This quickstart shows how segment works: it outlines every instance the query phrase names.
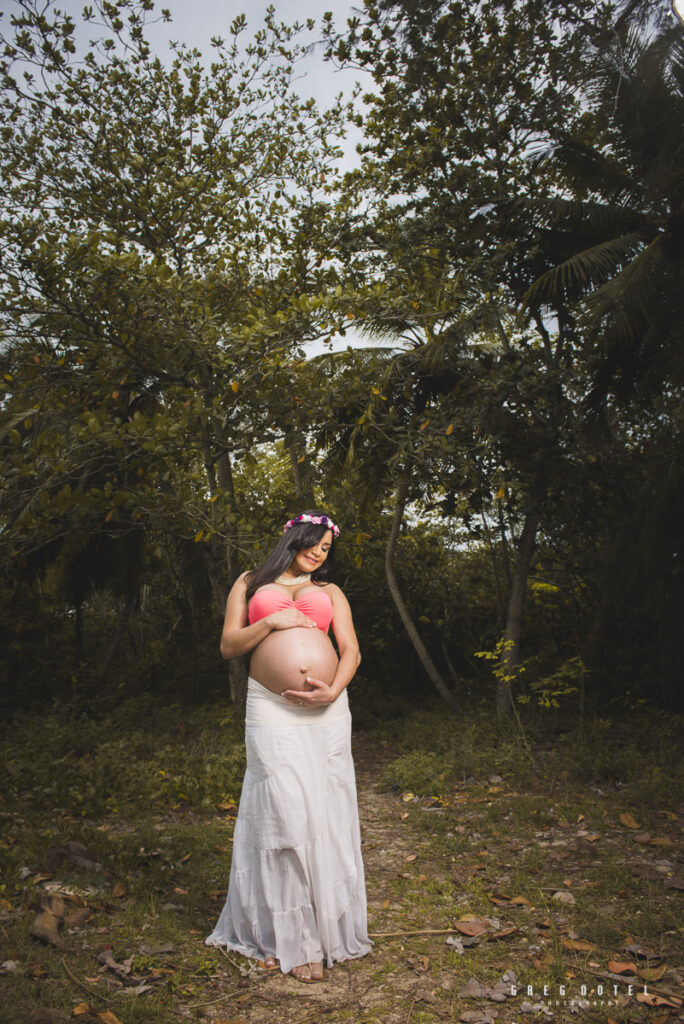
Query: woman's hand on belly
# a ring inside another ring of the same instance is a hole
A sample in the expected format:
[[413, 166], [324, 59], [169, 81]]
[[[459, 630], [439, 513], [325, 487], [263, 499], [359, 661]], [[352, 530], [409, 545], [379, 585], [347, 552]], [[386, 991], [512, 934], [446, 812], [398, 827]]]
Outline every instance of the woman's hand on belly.
[[332, 692], [330, 686], [323, 681], [307, 675], [305, 682], [308, 688], [307, 690], [286, 690], [282, 692], [282, 696], [284, 696], [295, 704], [303, 706], [314, 707], [324, 706], [333, 702]]

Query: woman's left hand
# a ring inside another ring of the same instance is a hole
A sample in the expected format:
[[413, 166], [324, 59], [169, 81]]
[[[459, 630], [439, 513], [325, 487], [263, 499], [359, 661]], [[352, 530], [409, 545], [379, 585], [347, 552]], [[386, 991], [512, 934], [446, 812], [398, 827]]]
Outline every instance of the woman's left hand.
[[324, 706], [332, 703], [334, 699], [332, 695], [331, 687], [327, 683], [312, 677], [306, 677], [305, 682], [311, 689], [304, 691], [287, 690], [282, 692], [282, 696], [284, 696], [293, 703], [301, 706], [314, 707]]

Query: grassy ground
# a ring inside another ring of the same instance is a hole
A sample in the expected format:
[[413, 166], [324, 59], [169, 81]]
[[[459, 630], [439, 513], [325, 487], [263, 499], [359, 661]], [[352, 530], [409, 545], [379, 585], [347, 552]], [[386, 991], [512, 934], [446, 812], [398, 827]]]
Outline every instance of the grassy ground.
[[682, 868], [680, 840], [684, 813], [681, 764], [675, 744], [682, 724], [642, 711], [619, 721], [592, 719], [581, 732], [563, 732], [561, 722], [529, 723], [527, 737], [499, 732], [480, 709], [458, 718], [434, 711], [356, 733], [355, 746], [373, 952], [362, 960], [336, 966], [321, 985], [306, 986], [203, 944], [223, 904], [243, 761], [241, 723], [230, 707], [162, 710], [138, 701], [96, 721], [79, 719], [69, 707], [23, 718], [5, 730], [2, 759], [0, 937], [0, 1020], [9, 1024], [49, 1024], [78, 1017], [82, 1023], [165, 1024], [182, 1019], [255, 1024], [341, 1021], [416, 1024], [445, 1020], [476, 1024], [584, 1018], [595, 1022], [665, 1022], [681, 1018], [684, 975], [681, 928]]

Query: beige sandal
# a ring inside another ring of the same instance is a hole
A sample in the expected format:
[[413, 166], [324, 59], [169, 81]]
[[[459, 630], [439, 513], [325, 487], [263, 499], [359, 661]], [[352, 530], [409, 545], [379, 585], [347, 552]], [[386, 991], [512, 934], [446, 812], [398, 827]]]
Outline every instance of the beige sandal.
[[[314, 962], [296, 966], [292, 969], [291, 973], [294, 978], [299, 981], [306, 984], [312, 984], [324, 981], [323, 964], [319, 962]], [[294, 972], [308, 972], [308, 974], [300, 974]]]

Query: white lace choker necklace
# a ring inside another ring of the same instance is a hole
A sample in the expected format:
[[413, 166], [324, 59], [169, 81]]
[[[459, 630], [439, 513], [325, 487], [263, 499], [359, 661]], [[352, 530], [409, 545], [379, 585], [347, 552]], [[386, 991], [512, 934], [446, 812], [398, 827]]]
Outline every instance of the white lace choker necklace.
[[291, 577], [283, 575], [278, 576], [274, 581], [276, 583], [288, 586], [295, 586], [309, 581], [311, 574], [301, 574], [295, 577]]

